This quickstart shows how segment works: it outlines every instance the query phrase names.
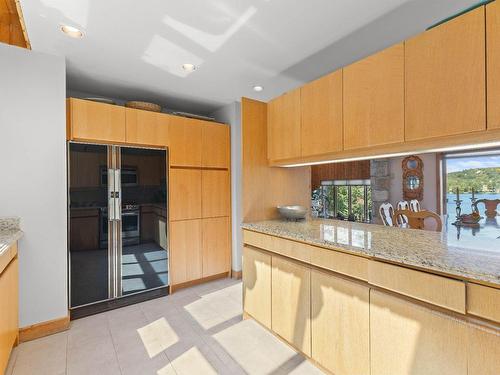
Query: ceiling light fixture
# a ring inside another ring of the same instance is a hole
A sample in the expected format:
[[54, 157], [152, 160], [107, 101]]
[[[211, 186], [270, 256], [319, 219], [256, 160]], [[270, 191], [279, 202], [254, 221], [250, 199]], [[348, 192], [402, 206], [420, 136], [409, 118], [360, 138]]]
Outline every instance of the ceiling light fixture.
[[63, 32], [67, 35], [73, 38], [82, 38], [83, 36], [83, 32], [77, 28], [72, 26], [66, 25], [62, 25], [61, 28], [62, 32]]
[[259, 92], [263, 91], [264, 87], [263, 89], [263, 86], [257, 85], [253, 87], [253, 90], [257, 92]]
[[182, 69], [188, 72], [192, 72], [195, 71], [197, 67], [193, 64], [187, 63], [183, 64], [182, 65]]

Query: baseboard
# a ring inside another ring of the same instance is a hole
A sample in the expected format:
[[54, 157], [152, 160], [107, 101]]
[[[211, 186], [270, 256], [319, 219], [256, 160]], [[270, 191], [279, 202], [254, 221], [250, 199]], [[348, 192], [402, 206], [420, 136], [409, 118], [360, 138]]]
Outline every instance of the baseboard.
[[219, 279], [230, 277], [230, 272], [225, 272], [223, 273], [190, 281], [182, 283], [176, 284], [170, 286], [170, 293], [174, 293], [179, 290], [182, 289], [201, 284], [207, 282]]
[[241, 279], [242, 277], [242, 272], [241, 270], [239, 271], [232, 270], [231, 277], [234, 279]]
[[69, 327], [70, 319], [69, 314], [68, 316], [24, 327], [19, 329], [19, 342], [25, 342], [60, 332], [67, 330]]

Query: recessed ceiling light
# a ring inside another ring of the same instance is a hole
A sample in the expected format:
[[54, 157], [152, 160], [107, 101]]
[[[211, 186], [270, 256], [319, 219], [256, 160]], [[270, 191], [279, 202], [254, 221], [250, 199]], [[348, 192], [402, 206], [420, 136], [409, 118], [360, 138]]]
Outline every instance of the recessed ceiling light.
[[257, 85], [253, 87], [253, 90], [257, 92], [259, 92], [263, 91], [264, 87], [263, 89], [263, 86]]
[[187, 63], [183, 64], [182, 65], [182, 69], [188, 72], [190, 72], [195, 71], [197, 67], [193, 64]]
[[83, 32], [77, 28], [72, 26], [66, 25], [62, 25], [61, 28], [62, 31], [69, 36], [73, 38], [82, 38], [83, 36]]

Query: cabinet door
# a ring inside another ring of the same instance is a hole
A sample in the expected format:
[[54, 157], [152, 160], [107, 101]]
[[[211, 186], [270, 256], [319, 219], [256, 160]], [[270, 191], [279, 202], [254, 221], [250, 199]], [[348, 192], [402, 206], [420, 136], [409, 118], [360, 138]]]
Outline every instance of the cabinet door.
[[202, 167], [225, 168], [230, 168], [230, 129], [229, 125], [207, 122], [203, 121], [202, 124]]
[[403, 142], [404, 138], [404, 48], [404, 44], [398, 44], [392, 47], [357, 62], [345, 68], [343, 72], [344, 76], [344, 146], [346, 150]]
[[441, 25], [405, 42], [406, 94], [406, 113], [405, 140], [416, 140], [486, 130], [485, 67], [485, 22], [484, 7], [480, 7]]
[[480, 327], [472, 325], [469, 326], [468, 349], [467, 353], [468, 357], [468, 375], [498, 375], [500, 370], [500, 335], [497, 331], [493, 331], [485, 327]]
[[231, 247], [230, 232], [230, 224], [229, 217], [223, 217], [219, 218], [202, 219], [202, 242], [203, 264], [203, 277], [206, 277], [223, 273], [229, 272], [230, 268]]
[[173, 221], [180, 220], [201, 218], [201, 170], [188, 169], [170, 168], [169, 195], [169, 206], [170, 220]]
[[244, 311], [267, 328], [271, 329], [271, 257], [269, 254], [244, 246], [243, 249], [242, 269], [243, 295], [243, 307]]
[[338, 151], [342, 150], [342, 70], [339, 70], [335, 72], [301, 87], [301, 98], [300, 102], [301, 114], [301, 156], [309, 156]]
[[486, 20], [487, 52], [487, 91], [488, 129], [500, 129], [500, 1], [495, 1], [490, 3], [486, 7]]
[[299, 264], [274, 255], [272, 258], [272, 275], [271, 279], [272, 287], [272, 311], [271, 315], [272, 319], [272, 330], [295, 347], [307, 355], [311, 356], [311, 338], [310, 283], [310, 279], [311, 273], [310, 269]]
[[169, 135], [169, 158], [171, 166], [181, 166], [200, 167], [202, 158], [202, 130], [201, 121], [183, 117], [173, 116], [170, 118]]
[[4, 373], [14, 344], [18, 335], [18, 261], [16, 257], [3, 271], [0, 277], [0, 309], [1, 313], [0, 318], [0, 373]]
[[338, 375], [363, 374], [370, 374], [369, 301], [369, 288], [325, 273], [313, 270], [311, 274], [311, 287], [312, 309], [311, 325], [312, 345], [311, 355], [314, 360], [333, 373]]
[[212, 217], [230, 216], [230, 200], [231, 196], [230, 189], [230, 183], [229, 172], [225, 170], [202, 170], [202, 217], [207, 218]]
[[170, 265], [171, 285], [174, 285], [202, 278], [202, 260], [201, 237], [201, 220], [187, 220], [185, 221], [170, 222]]
[[126, 139], [128, 143], [132, 143], [144, 145], [158, 146], [163, 147], [168, 145], [169, 120], [170, 116], [166, 114], [152, 112], [128, 108], [126, 108]]
[[371, 289], [370, 296], [370, 326], [371, 348], [371, 375], [378, 375], [396, 374], [401, 375], [467, 375], [467, 328], [465, 323], [453, 318], [406, 301]]
[[267, 107], [268, 149], [268, 160], [278, 160], [299, 157], [301, 153], [301, 126], [300, 103], [300, 88], [286, 93], [279, 97], [269, 102]]
[[71, 98], [69, 107], [70, 109], [71, 135], [71, 139], [80, 140], [89, 140], [103, 142], [126, 142], [125, 131], [125, 107], [84, 100]]

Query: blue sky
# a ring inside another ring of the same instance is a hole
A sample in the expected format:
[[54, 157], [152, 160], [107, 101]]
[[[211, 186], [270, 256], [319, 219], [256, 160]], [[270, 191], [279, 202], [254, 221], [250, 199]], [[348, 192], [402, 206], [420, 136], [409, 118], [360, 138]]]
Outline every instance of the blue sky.
[[467, 158], [447, 159], [447, 173], [451, 172], [462, 171], [468, 169], [481, 168], [496, 167], [500, 167], [500, 156], [477, 156], [475, 157]]

